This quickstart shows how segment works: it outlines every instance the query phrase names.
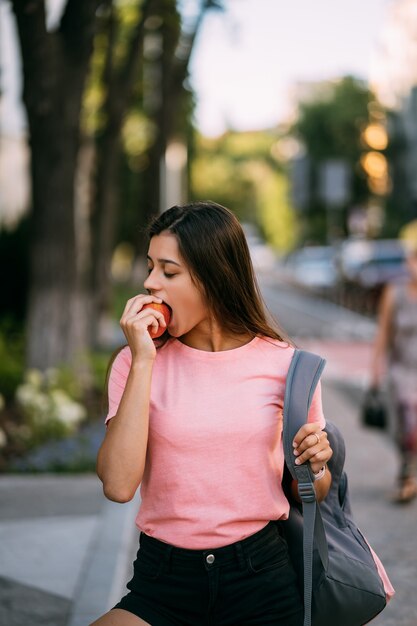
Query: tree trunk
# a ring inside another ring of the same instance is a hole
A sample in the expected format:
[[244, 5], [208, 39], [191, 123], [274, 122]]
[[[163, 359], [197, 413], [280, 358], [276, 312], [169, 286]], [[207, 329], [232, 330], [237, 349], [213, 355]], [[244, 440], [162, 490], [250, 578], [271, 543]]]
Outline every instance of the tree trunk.
[[[142, 210], [140, 215], [145, 226], [152, 216], [169, 207], [161, 207], [161, 164], [164, 158], [168, 142], [177, 129], [178, 123], [178, 116], [184, 93], [184, 83], [187, 77], [192, 51], [206, 12], [211, 9], [222, 10], [222, 5], [215, 0], [202, 0], [198, 15], [192, 29], [181, 37], [175, 28], [172, 19], [162, 23], [163, 52], [159, 60], [160, 66], [160, 83], [158, 87], [160, 91], [159, 105], [150, 115], [157, 130], [155, 141], [148, 154], [149, 162], [144, 183], [144, 197], [141, 201]], [[145, 257], [147, 243], [143, 235], [138, 238], [137, 249], [137, 257]], [[171, 15], [175, 9], [176, 3], [171, 0], [162, 0], [165, 7], [166, 14]], [[176, 54], [180, 45], [180, 54]]]
[[24, 99], [28, 116], [31, 152], [32, 196], [31, 235], [31, 267], [28, 317], [27, 366], [42, 369], [63, 364], [73, 364], [88, 350], [90, 343], [88, 335], [89, 299], [85, 281], [85, 272], [79, 261], [75, 225], [74, 183], [80, 142], [79, 125], [81, 102], [93, 42], [95, 14], [99, 0], [89, 0], [79, 3], [74, 0], [68, 0], [59, 30], [54, 33], [46, 33], [44, 4], [39, 0], [14, 0], [13, 6], [16, 17], [22, 54], [24, 78]]
[[93, 245], [93, 270], [92, 274], [94, 301], [94, 316], [98, 318], [109, 308], [111, 297], [111, 261], [114, 244], [116, 237], [118, 198], [118, 191], [117, 186], [119, 178], [120, 162], [120, 129], [108, 132], [102, 137], [99, 145], [96, 184], [97, 201], [92, 222], [92, 230], [94, 234]]
[[[50, 115], [44, 127], [32, 120], [31, 130], [33, 200], [30, 292], [28, 318], [28, 366], [42, 369], [68, 360], [68, 356], [80, 348], [84, 341], [78, 329], [79, 320], [73, 309], [76, 301], [78, 307], [81, 303], [81, 294], [77, 283], [74, 202], [74, 173], [76, 165], [76, 142], [73, 134], [68, 128], [64, 128], [59, 119], [53, 120]], [[54, 136], [54, 141], [45, 142], [45, 137]]]
[[[112, 255], [117, 233], [117, 215], [119, 195], [118, 190], [118, 182], [120, 175], [121, 149], [121, 130], [125, 114], [130, 104], [134, 85], [138, 78], [142, 60], [142, 50], [145, 22], [152, 10], [155, 0], [143, 0], [140, 16], [133, 33], [125, 63], [122, 68], [116, 71], [113, 64], [114, 22], [114, 14], [109, 15], [109, 44], [106, 68], [107, 96], [104, 109], [107, 122], [106, 128], [97, 143], [97, 167], [95, 180], [96, 196], [92, 211], [92, 225], [91, 229], [93, 237], [92, 272], [93, 316], [96, 323], [109, 308], [112, 291], [112, 286], [110, 269]], [[95, 322], [92, 329], [93, 336], [97, 330]]]

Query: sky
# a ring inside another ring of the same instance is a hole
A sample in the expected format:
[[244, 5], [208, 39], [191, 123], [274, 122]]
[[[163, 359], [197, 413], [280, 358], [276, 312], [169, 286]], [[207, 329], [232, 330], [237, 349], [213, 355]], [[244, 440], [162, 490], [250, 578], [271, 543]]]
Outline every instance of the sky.
[[[291, 111], [292, 95], [297, 82], [330, 79], [349, 73], [367, 79], [369, 74], [371, 54], [377, 49], [379, 34], [386, 18], [386, 9], [397, 0], [221, 0], [227, 8], [225, 12], [208, 11], [194, 50], [191, 65], [191, 82], [197, 96], [196, 123], [204, 135], [217, 136], [229, 128], [240, 130], [252, 130], [274, 126], [288, 117]], [[0, 2], [0, 60], [5, 62], [1, 76], [4, 92], [0, 121], [0, 126], [5, 126], [1, 119], [7, 119], [7, 131], [12, 134], [20, 132], [25, 123], [20, 98], [20, 76], [17, 64], [16, 40], [10, 4]], [[59, 15], [65, 0], [48, 0], [50, 23]], [[178, 0], [184, 12], [193, 13], [201, 0]]]
[[196, 122], [199, 129], [207, 136], [217, 136], [229, 127], [238, 130], [252, 130], [274, 126], [288, 117], [291, 111], [293, 86], [298, 82], [332, 79], [349, 73], [368, 80], [372, 60], [375, 56], [387, 9], [394, 0], [223, 0], [228, 10], [224, 13], [211, 11], [206, 17], [191, 60], [191, 82], [197, 96]]

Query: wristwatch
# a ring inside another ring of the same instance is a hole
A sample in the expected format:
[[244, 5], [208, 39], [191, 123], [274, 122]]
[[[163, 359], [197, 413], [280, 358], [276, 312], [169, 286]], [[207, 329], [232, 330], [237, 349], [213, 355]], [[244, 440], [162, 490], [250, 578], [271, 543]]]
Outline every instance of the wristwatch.
[[313, 472], [314, 482], [319, 480], [323, 478], [326, 472], [326, 465], [327, 464], [323, 465], [321, 469], [316, 473]]

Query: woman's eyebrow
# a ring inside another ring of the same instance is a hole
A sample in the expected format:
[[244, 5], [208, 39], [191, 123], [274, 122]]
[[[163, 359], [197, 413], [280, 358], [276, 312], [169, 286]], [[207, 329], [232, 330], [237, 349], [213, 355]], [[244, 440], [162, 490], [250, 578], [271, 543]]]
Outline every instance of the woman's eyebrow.
[[[160, 263], [170, 263], [175, 265], [179, 267], [181, 267], [182, 266], [178, 263], [172, 260], [160, 258], [156, 260]], [[153, 262], [152, 258], [148, 255], [147, 254], [147, 259], [152, 262]]]

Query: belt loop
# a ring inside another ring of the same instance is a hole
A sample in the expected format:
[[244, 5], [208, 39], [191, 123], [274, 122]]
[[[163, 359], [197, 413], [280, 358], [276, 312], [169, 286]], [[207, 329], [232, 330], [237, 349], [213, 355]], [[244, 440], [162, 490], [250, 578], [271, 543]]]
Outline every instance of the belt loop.
[[241, 543], [239, 542], [235, 544], [235, 549], [238, 562], [241, 569], [246, 569], [246, 560], [244, 550]]
[[166, 544], [164, 554], [163, 561], [163, 565], [164, 569], [167, 574], [170, 572], [170, 568], [172, 552], [173, 546]]

